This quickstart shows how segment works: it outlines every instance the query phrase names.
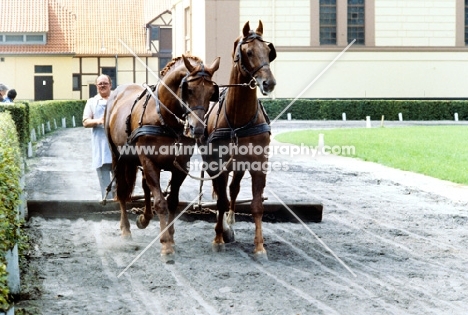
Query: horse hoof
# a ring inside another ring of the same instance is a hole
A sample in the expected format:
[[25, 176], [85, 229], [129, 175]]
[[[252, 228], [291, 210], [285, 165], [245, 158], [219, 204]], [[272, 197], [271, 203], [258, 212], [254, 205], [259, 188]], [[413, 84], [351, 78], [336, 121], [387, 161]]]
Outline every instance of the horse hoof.
[[169, 254], [161, 254], [161, 261], [167, 264], [174, 264], [175, 262], [175, 254], [173, 253]]
[[223, 239], [225, 243], [231, 243], [235, 241], [235, 234], [233, 229], [231, 228], [227, 229], [229, 230], [224, 230], [223, 233]]
[[255, 252], [253, 255], [254, 260], [260, 262], [264, 262], [268, 261], [267, 251], [260, 251], [259, 252]]
[[148, 226], [149, 222], [150, 221], [146, 221], [143, 215], [141, 214], [137, 217], [136, 222], [136, 224], [139, 229], [144, 229]]
[[213, 243], [212, 246], [212, 251], [215, 252], [224, 252], [225, 250], [225, 244], [223, 243]]
[[132, 239], [132, 235], [130, 231], [126, 232], [122, 232], [121, 237], [123, 240], [127, 241], [131, 241]]

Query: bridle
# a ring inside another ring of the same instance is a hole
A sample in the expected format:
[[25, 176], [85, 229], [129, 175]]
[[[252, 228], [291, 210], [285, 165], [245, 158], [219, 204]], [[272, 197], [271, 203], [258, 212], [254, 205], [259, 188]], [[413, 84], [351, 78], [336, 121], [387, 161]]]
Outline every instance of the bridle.
[[[240, 70], [246, 74], [252, 79], [247, 83], [236, 84], [220, 85], [222, 87], [241, 86], [248, 87], [254, 90], [258, 85], [255, 78], [255, 74], [259, 71], [264, 67], [270, 65], [268, 64], [276, 58], [276, 50], [271, 42], [264, 41], [261, 36], [254, 32], [248, 36], [241, 39], [238, 43], [236, 47], [235, 53], [234, 60], [236, 66], [238, 65]], [[268, 43], [268, 47], [270, 48], [269, 61], [263, 63], [250, 71], [246, 68], [242, 61], [241, 45], [249, 43], [254, 40], [258, 40], [265, 43]]]
[[[215, 86], [215, 92], [213, 93], [212, 100], [215, 98], [217, 102], [219, 95], [219, 89], [216, 83], [210, 80], [211, 76], [205, 69], [203, 63], [201, 63], [202, 69], [191, 74], [187, 73], [182, 80], [179, 86], [181, 93], [179, 100], [180, 107], [182, 108], [182, 117], [180, 118], [172, 111], [160, 101], [159, 94], [159, 88], [161, 81], [155, 86], [150, 86], [146, 84], [143, 84], [144, 90], [135, 101], [131, 109], [131, 112], [138, 101], [147, 93], [146, 101], [144, 103], [142, 116], [140, 119], [139, 126], [142, 126], [143, 115], [150, 97], [152, 96], [156, 103], [156, 110], [162, 126], [167, 125], [166, 124], [161, 112], [161, 106], [170, 115], [172, 115], [179, 124], [186, 125], [186, 118], [189, 113], [196, 110], [205, 110], [204, 105], [198, 105], [192, 108], [188, 107], [185, 103], [187, 96], [188, 83], [202, 78], [204, 81], [209, 82]], [[190, 80], [189, 77], [193, 77]]]
[[210, 79], [211, 75], [205, 71], [204, 63], [201, 63], [201, 69], [193, 74], [187, 73], [182, 80], [179, 87], [181, 91], [180, 104], [183, 110], [182, 118], [185, 119], [188, 114], [192, 111], [199, 110], [205, 110], [205, 107], [202, 105], [198, 105], [194, 107], [190, 108], [185, 104], [186, 98], [187, 100], [188, 94], [187, 96], [188, 83], [201, 79], [203, 80], [203, 86], [207, 82], [211, 83], [215, 87], [215, 91], [211, 97], [210, 101], [214, 102], [218, 101], [219, 97], [219, 87], [215, 82]]

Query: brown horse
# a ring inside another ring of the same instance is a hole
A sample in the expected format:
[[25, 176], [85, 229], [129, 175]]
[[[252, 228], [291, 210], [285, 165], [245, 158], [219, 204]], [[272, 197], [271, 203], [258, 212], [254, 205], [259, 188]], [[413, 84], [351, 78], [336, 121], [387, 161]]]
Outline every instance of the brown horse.
[[[219, 66], [219, 56], [209, 67], [205, 66], [199, 58], [191, 56], [174, 58], [161, 72], [162, 79], [157, 86], [144, 86], [133, 84], [120, 86], [109, 96], [105, 121], [105, 128], [112, 151], [117, 193], [121, 211], [120, 227], [123, 237], [131, 237], [130, 226], [126, 210], [126, 202], [130, 200], [134, 188], [138, 166], [143, 167], [142, 186], [145, 197], [145, 212], [137, 217], [138, 228], [146, 228], [153, 216], [150, 193], [153, 197], [153, 206], [159, 218], [161, 232], [170, 226], [160, 239], [162, 256], [174, 254], [174, 227], [172, 223], [179, 201], [179, 189], [186, 176], [186, 172], [174, 166], [175, 162], [187, 169], [193, 150], [186, 148], [195, 146], [195, 139], [202, 137], [205, 127], [203, 119], [210, 102], [218, 99], [218, 86], [210, 80]], [[171, 172], [170, 192], [166, 200], [160, 186], [160, 173], [163, 169]]]
[[[224, 241], [228, 242], [232, 240], [233, 233], [229, 226], [223, 225], [224, 215], [230, 209], [227, 223], [234, 223], [235, 204], [240, 188], [240, 183], [247, 169], [250, 173], [252, 181], [252, 194], [251, 211], [255, 225], [254, 254], [256, 258], [266, 257], [266, 251], [263, 245], [262, 223], [263, 209], [263, 193], [266, 182], [266, 174], [268, 170], [268, 155], [266, 149], [269, 145], [270, 139], [270, 128], [268, 118], [261, 104], [257, 98], [257, 85], [264, 96], [272, 92], [276, 84], [275, 79], [270, 69], [270, 62], [276, 58], [276, 52], [273, 44], [265, 42], [262, 38], [263, 30], [263, 23], [259, 20], [259, 26], [255, 31], [250, 29], [249, 22], [244, 25], [242, 35], [234, 42], [233, 61], [228, 88], [221, 95], [219, 103], [209, 112], [207, 120], [207, 132], [204, 141], [204, 151], [210, 153], [203, 155], [208, 174], [213, 177], [213, 191], [217, 199], [218, 218], [215, 228], [216, 235], [213, 242], [213, 250], [224, 250]], [[229, 187], [230, 191], [230, 203], [227, 194], [228, 175], [232, 172], [233, 176]]]

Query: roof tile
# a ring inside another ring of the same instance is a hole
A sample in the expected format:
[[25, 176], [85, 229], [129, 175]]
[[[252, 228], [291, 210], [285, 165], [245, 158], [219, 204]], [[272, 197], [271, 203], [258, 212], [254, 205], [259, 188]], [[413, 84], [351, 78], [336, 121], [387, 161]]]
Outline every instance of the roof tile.
[[[141, 56], [152, 55], [146, 49], [146, 36], [145, 23], [170, 8], [171, 0], [137, 0], [133, 1], [123, 0], [23, 0], [0, 0], [0, 9], [2, 16], [8, 16], [8, 19], [0, 19], [0, 33], [11, 32], [48, 32], [47, 45], [0, 45], [0, 53], [31, 54], [45, 53], [44, 54], [71, 53], [79, 56], [130, 55], [134, 53]], [[122, 42], [129, 46], [130, 50], [125, 47]]]

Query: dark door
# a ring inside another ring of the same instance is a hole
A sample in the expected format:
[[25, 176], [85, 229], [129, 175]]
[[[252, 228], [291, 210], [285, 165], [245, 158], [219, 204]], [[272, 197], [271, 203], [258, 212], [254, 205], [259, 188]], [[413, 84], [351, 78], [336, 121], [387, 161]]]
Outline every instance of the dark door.
[[46, 100], [52, 100], [53, 98], [53, 77], [51, 76], [35, 76], [35, 101]]

